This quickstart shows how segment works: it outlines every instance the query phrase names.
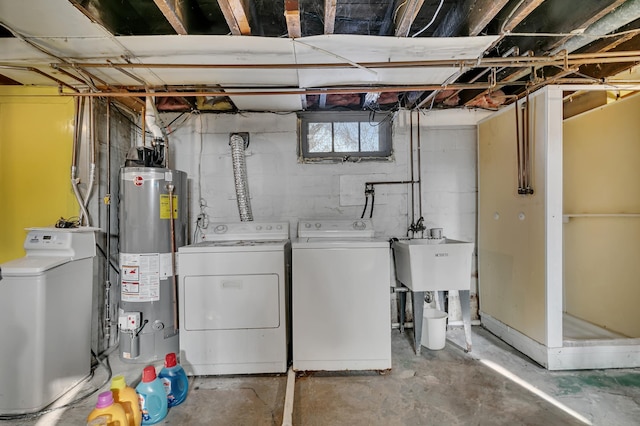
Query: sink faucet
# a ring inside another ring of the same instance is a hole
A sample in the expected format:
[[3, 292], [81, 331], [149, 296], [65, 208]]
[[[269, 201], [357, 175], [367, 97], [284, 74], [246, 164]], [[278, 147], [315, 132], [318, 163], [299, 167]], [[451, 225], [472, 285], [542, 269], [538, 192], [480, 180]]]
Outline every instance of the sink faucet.
[[412, 223], [409, 228], [409, 231], [414, 232], [412, 233], [421, 232], [427, 229], [426, 228], [423, 222], [424, 222], [424, 218], [422, 217], [421, 216], [415, 224]]

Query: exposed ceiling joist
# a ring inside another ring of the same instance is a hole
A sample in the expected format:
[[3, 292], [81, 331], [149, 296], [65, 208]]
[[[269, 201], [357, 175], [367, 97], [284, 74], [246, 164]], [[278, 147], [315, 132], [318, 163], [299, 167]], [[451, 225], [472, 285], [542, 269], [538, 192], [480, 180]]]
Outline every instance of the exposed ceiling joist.
[[218, 3], [228, 25], [232, 35], [251, 35], [251, 29], [249, 23], [246, 5], [243, 0], [218, 0]]
[[333, 34], [334, 32], [336, 12], [336, 6], [337, 0], [325, 0], [324, 11], [324, 34]]
[[395, 36], [400, 37], [407, 37], [411, 27], [425, 0], [398, 0], [396, 8], [397, 12], [397, 16]]
[[[580, 71], [585, 74], [595, 78], [603, 78], [620, 73], [633, 67], [637, 63], [631, 62], [618, 62], [620, 63], [602, 64], [586, 64], [581, 67]], [[631, 48], [640, 46], [640, 36], [636, 34], [633, 38], [623, 41], [617, 40], [606, 48], [610, 51], [624, 51]]]
[[154, 0], [154, 2], [160, 10], [177, 34], [182, 35], [187, 35], [188, 33], [185, 25], [182, 18], [181, 14], [177, 9], [178, 0]]
[[287, 25], [288, 34], [289, 38], [297, 38], [301, 37], [300, 9], [298, 0], [285, 0], [285, 9], [284, 13]]
[[509, 0], [466, 0], [462, 2], [456, 2], [455, 6], [451, 9], [442, 22], [435, 30], [433, 36], [438, 37], [443, 37], [455, 35], [473, 36], [478, 35], [506, 4]]

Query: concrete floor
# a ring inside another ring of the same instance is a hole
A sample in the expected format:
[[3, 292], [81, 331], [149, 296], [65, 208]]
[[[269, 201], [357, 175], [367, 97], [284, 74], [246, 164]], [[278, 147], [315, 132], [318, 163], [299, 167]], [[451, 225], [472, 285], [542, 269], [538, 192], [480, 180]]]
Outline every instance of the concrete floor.
[[[412, 331], [402, 335], [393, 330], [393, 368], [390, 372], [315, 373], [299, 374], [296, 380], [293, 419], [293, 425], [404, 425], [634, 425], [640, 424], [640, 369], [549, 372], [514, 350], [480, 327], [473, 327], [473, 352], [465, 353], [462, 349], [464, 338], [462, 330], [455, 328], [448, 331], [446, 347], [442, 350], [433, 352], [424, 347], [420, 356], [414, 354], [411, 342]], [[172, 408], [161, 425], [282, 425], [287, 375], [260, 375], [262, 376], [204, 377], [190, 378], [190, 390], [187, 399], [182, 405]], [[95, 394], [72, 408], [54, 411], [38, 418], [6, 421], [0, 421], [1, 425], [83, 425], [97, 398]], [[130, 384], [137, 385], [142, 367], [120, 363], [115, 352], [109, 357], [114, 374], [124, 374]], [[107, 376], [106, 369], [99, 367], [91, 381], [85, 384], [79, 394], [104, 382]], [[582, 421], [554, 405], [553, 401], [573, 411]], [[503, 375], [510, 373], [518, 377], [508, 378]], [[525, 389], [528, 383], [534, 390]]]

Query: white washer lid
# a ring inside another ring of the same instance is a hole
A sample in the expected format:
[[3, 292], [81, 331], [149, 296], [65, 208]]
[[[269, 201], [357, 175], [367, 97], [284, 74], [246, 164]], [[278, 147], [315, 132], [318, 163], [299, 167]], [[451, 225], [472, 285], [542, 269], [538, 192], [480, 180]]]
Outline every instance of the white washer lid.
[[388, 240], [377, 238], [328, 238], [322, 237], [320, 238], [299, 238], [292, 241], [292, 249], [320, 249], [343, 248], [347, 249], [362, 248], [390, 248], [390, 243]]
[[29, 256], [3, 263], [1, 266], [3, 277], [16, 276], [23, 276], [40, 275], [46, 271], [71, 261], [71, 257], [39, 256]]
[[283, 251], [290, 240], [258, 241], [242, 241], [236, 240], [234, 241], [206, 241], [180, 247], [177, 251], [181, 254], [216, 253], [247, 252]]

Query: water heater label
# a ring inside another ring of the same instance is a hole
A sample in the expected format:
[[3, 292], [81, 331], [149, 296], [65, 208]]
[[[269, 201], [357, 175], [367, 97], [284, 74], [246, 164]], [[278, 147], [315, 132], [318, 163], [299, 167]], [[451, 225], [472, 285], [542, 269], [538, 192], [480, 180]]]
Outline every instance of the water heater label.
[[[173, 270], [173, 265], [174, 261], [173, 258], [172, 253], [159, 253], [160, 269], [160, 279], [166, 279], [174, 275]], [[178, 257], [176, 255], [175, 261], [176, 265], [176, 270], [177, 268]]]
[[[170, 212], [171, 208], [169, 200], [169, 194], [160, 194], [160, 219], [170, 219]], [[178, 219], [178, 196], [174, 194], [172, 198], [173, 210], [173, 219]]]
[[121, 284], [121, 300], [127, 302], [141, 302], [158, 301], [160, 297], [160, 254], [156, 253], [134, 254], [120, 253], [120, 264], [122, 273]]

